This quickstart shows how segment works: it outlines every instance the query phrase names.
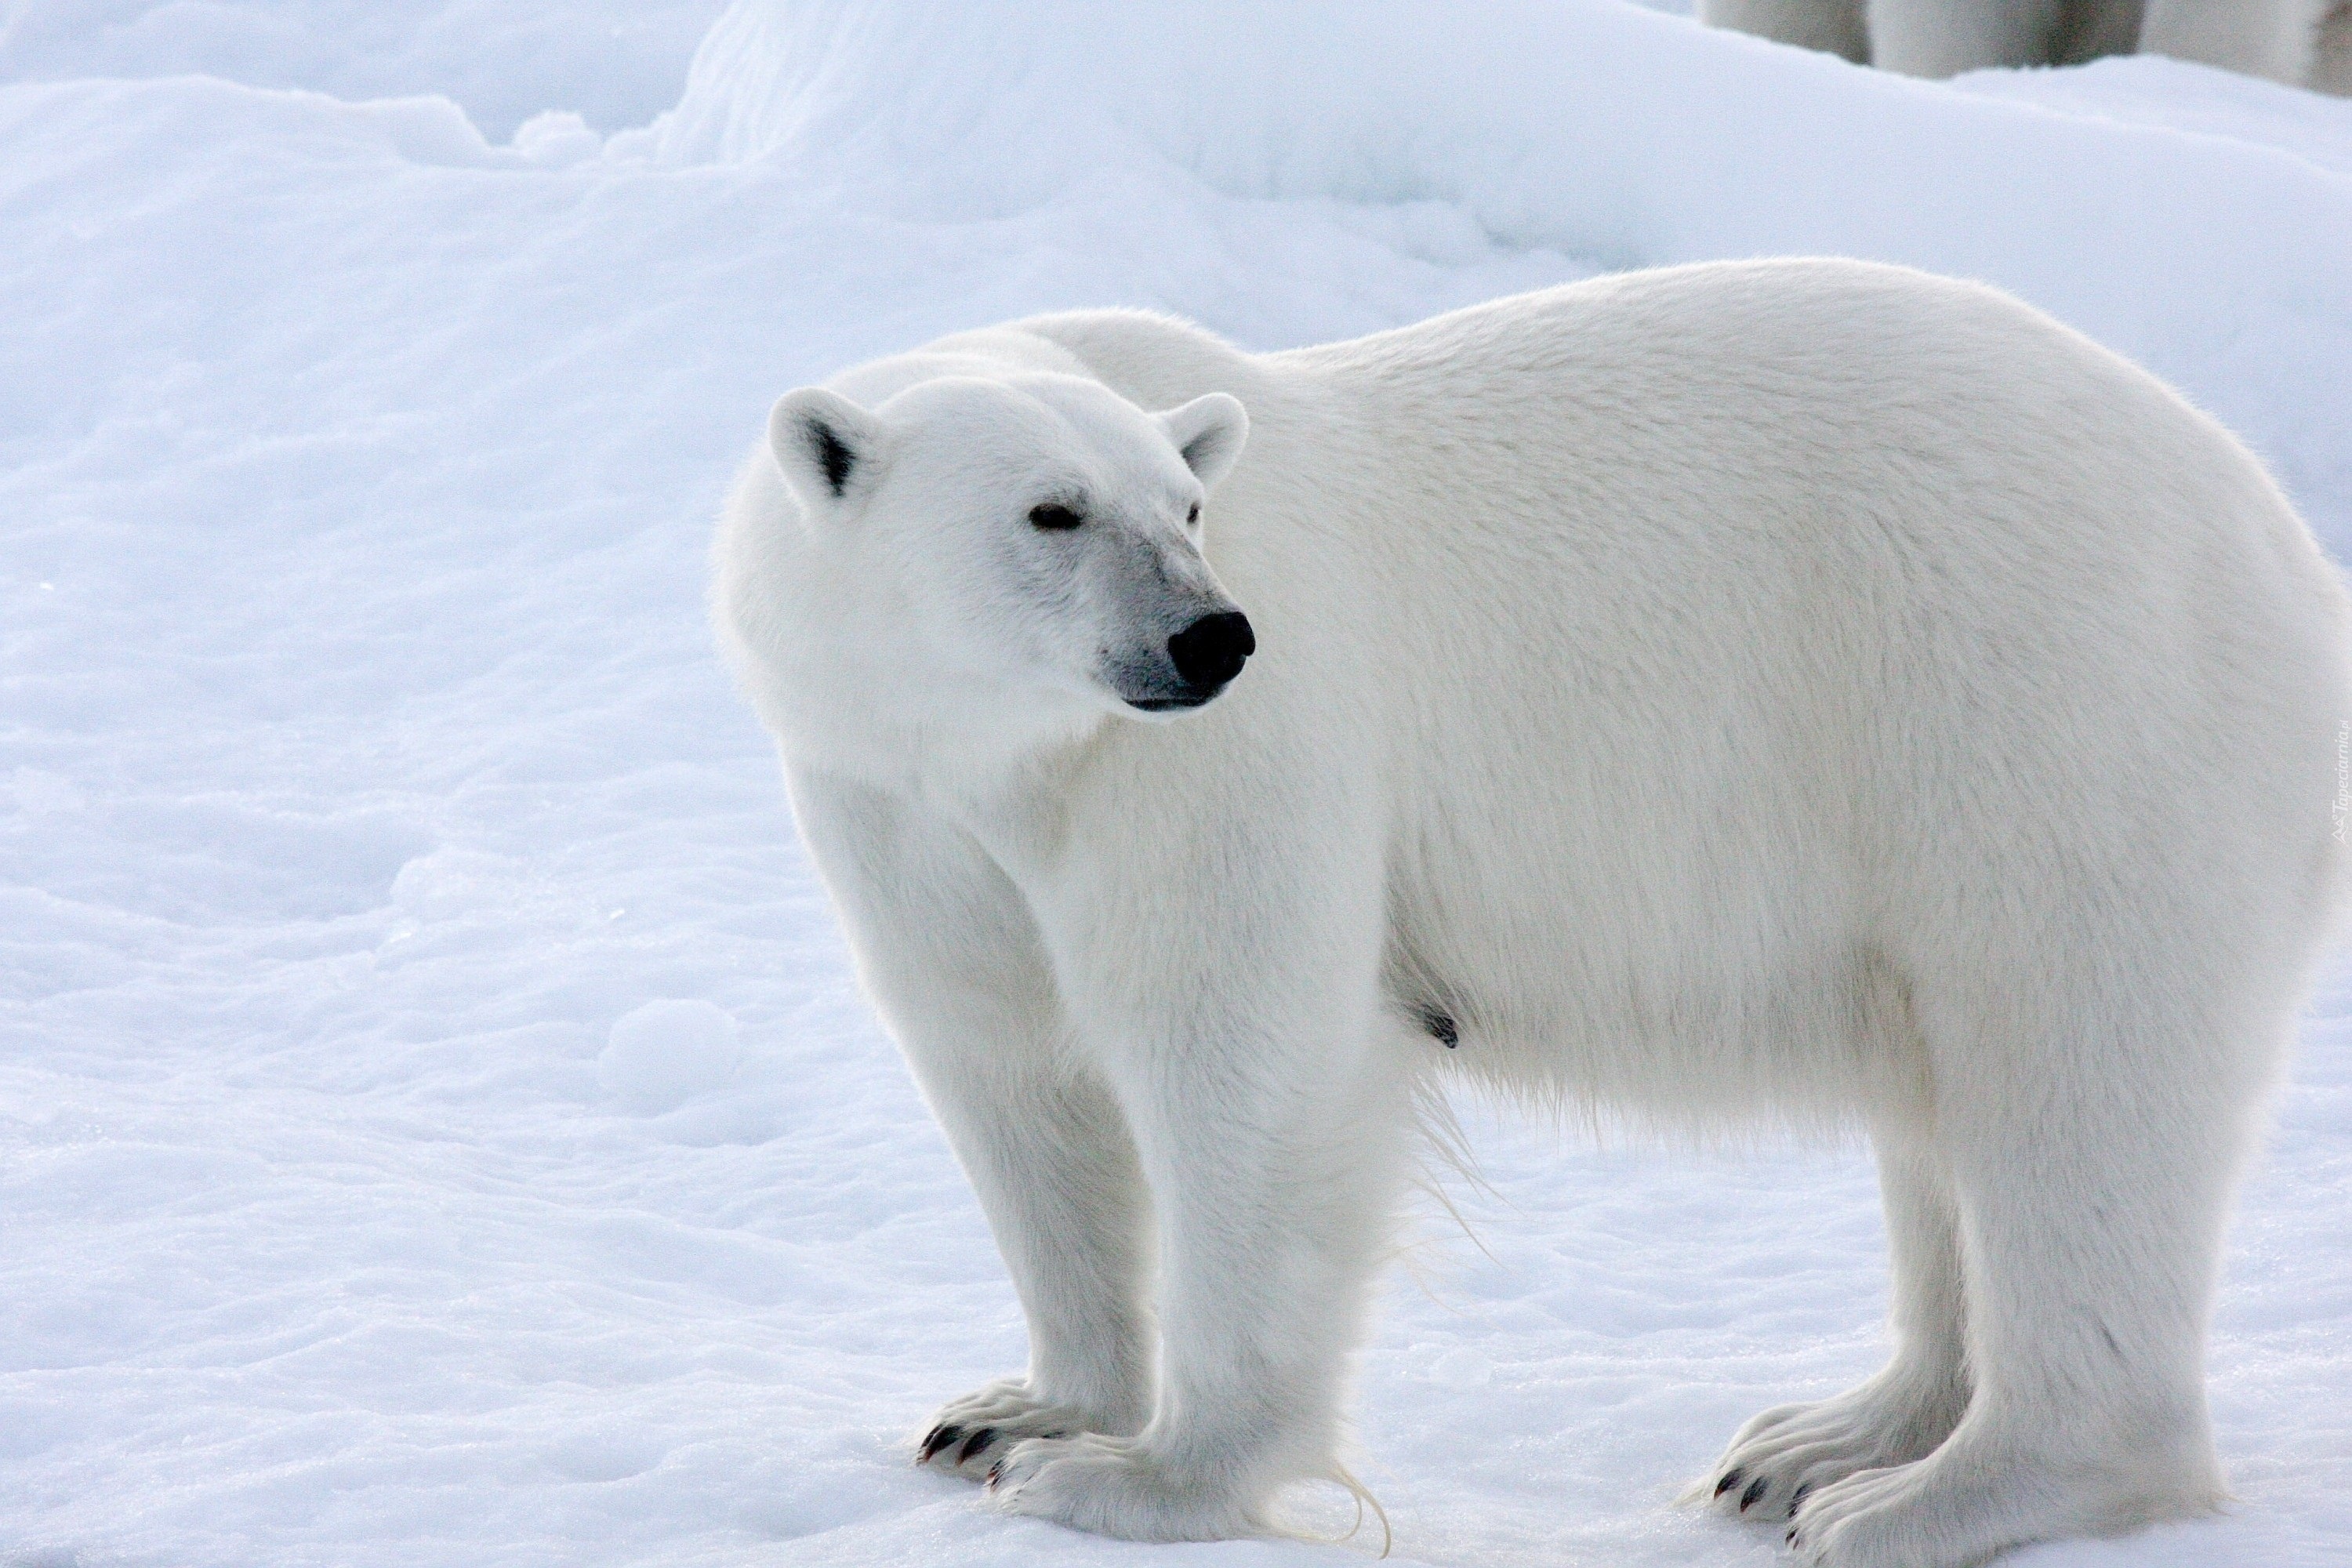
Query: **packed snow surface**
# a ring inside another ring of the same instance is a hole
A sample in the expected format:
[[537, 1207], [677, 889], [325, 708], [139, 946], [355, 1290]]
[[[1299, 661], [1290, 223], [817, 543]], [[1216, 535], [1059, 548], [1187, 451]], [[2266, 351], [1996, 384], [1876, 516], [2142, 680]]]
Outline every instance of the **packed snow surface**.
[[[1990, 279], [2168, 376], [2263, 452], [2340, 559], [2352, 542], [2352, 105], [2158, 59], [1917, 83], [1606, 0], [879, 4], [194, 4], [28, 0], [0, 27], [0, 1564], [109, 1565], [1335, 1563], [1365, 1560], [1380, 1538], [1141, 1549], [990, 1515], [969, 1488], [913, 1468], [904, 1441], [938, 1403], [1022, 1363], [1020, 1318], [970, 1192], [866, 1008], [785, 817], [770, 749], [714, 659], [702, 618], [703, 550], [719, 496], [777, 392], [943, 331], [1058, 306], [1165, 307], [1260, 348], [1335, 338], [1602, 269], [1769, 252], [1842, 251]], [[1763, 1564], [1779, 1538], [1669, 1506], [1748, 1414], [1856, 1380], [1883, 1355], [1884, 1247], [1862, 1150], [1667, 1151], [1469, 1107], [1486, 1189], [1445, 1178], [1484, 1250], [1433, 1217], [1395, 1279], [1362, 1365], [1359, 1462], [1411, 1563]], [[2212, 1398], [2239, 1502], [2219, 1520], [2020, 1554], [2021, 1564], [2311, 1567], [2352, 1560], [2352, 970], [2322, 989], [2234, 1234], [2214, 1338]], [[1303, 1526], [1344, 1531], [1345, 1500], [1307, 1494]]]

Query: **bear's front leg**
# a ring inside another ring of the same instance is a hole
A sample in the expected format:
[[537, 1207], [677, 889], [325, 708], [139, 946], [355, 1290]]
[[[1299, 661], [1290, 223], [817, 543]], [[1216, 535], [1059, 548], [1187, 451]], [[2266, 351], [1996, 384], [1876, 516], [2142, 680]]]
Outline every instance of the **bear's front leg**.
[[1361, 1330], [1372, 1269], [1389, 1244], [1405, 1152], [1412, 1058], [1399, 1028], [1383, 1026], [1377, 992], [1378, 902], [1341, 892], [1282, 921], [1280, 947], [1245, 952], [1198, 935], [1118, 953], [1117, 986], [1083, 999], [1086, 1032], [1099, 1043], [1151, 1191], [1159, 1233], [1160, 1398], [1150, 1423], [1132, 1437], [1094, 1435], [1032, 1438], [1014, 1447], [992, 1467], [992, 1494], [1002, 1509], [1124, 1538], [1162, 1541], [1223, 1539], [1258, 1531], [1271, 1494], [1291, 1480], [1335, 1477], [1345, 1373]]
[[1045, 954], [1024, 902], [995, 865], [959, 829], [891, 797], [827, 779], [793, 775], [795, 812], [837, 899], [866, 984], [887, 1019], [980, 1200], [1024, 1310], [1031, 1344], [1027, 1369], [946, 1404], [916, 1436], [918, 1461], [978, 1481], [1014, 1442], [1048, 1434], [1135, 1434], [1150, 1415], [1153, 1331], [1147, 1293], [1149, 1210], [1135, 1149], [1108, 1086], [1090, 1064], [1075, 1058]]
[[1030, 1437], [1136, 1433], [1151, 1409], [1151, 1313], [1143, 1295], [1148, 1215], [1131, 1143], [1107, 1091], [1076, 1068], [1028, 1071], [999, 1056], [976, 1073], [934, 1058], [919, 1065], [919, 1074], [979, 1195], [1024, 1308], [1031, 1357], [1024, 1374], [992, 1383], [940, 1408], [919, 1439], [918, 1461], [978, 1482], [1013, 1445]]

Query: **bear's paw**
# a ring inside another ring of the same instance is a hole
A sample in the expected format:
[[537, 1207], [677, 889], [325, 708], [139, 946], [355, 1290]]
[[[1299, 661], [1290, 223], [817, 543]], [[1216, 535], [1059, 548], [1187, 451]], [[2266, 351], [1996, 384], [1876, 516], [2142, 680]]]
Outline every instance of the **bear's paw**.
[[1965, 1410], [1968, 1392], [1953, 1379], [1913, 1373], [1900, 1364], [1830, 1401], [1770, 1409], [1746, 1424], [1695, 1496], [1719, 1510], [1754, 1521], [1789, 1519], [1807, 1497], [1862, 1471], [1910, 1463], [1929, 1454], [1950, 1434]]
[[917, 1462], [976, 1482], [985, 1479], [991, 1467], [1014, 1445], [1031, 1438], [1067, 1436], [1099, 1428], [1104, 1424], [1077, 1405], [1044, 1399], [1034, 1394], [1026, 1379], [1012, 1378], [994, 1382], [942, 1407], [917, 1444]]
[[996, 1507], [1006, 1512], [1049, 1520], [1079, 1530], [1136, 1541], [1166, 1542], [1223, 1540], [1256, 1533], [1239, 1499], [1224, 1487], [1188, 1482], [1152, 1456], [1139, 1439], [1086, 1434], [1073, 1437], [1028, 1439], [1013, 1447], [992, 1468], [987, 1484]]
[[1804, 1568], [1973, 1568], [2005, 1549], [2038, 1541], [2115, 1533], [2154, 1522], [2194, 1517], [2219, 1505], [2221, 1489], [2206, 1467], [2193, 1461], [2168, 1463], [2155, 1450], [2099, 1452], [2097, 1446], [2033, 1455], [1999, 1442], [1973, 1442], [1957, 1436], [1927, 1458], [1909, 1464], [1861, 1471], [1802, 1500], [1786, 1531], [1787, 1543]]

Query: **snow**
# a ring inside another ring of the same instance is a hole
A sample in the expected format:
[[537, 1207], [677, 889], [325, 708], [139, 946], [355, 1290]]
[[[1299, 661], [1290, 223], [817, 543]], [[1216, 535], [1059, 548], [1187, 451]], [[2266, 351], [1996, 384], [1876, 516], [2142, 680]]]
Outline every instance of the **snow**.
[[612, 1096], [640, 1115], [674, 1110], [691, 1098], [725, 1089], [741, 1061], [740, 1031], [732, 1015], [705, 1000], [670, 999], [646, 1003], [616, 1019], [598, 1059], [598, 1082]]
[[[1602, 0], [1158, 5], [865, 3], [244, 5], [35, 0], [0, 21], [0, 1564], [1341, 1563], [1380, 1542], [1142, 1549], [993, 1517], [902, 1447], [935, 1405], [1021, 1363], [1020, 1318], [970, 1193], [866, 1009], [784, 816], [769, 747], [714, 660], [701, 618], [702, 557], [716, 501], [775, 393], [863, 357], [1025, 310], [1114, 301], [1178, 310], [1255, 347], [1330, 339], [1604, 268], [1777, 251], [1841, 250], [1992, 279], [2169, 377], [2261, 449], [2341, 559], [2352, 529], [2352, 105], [2153, 58], [1922, 84]], [[1667, 1506], [1748, 1414], [1853, 1382], [1883, 1354], [1884, 1255], [1867, 1159], [1855, 1149], [1689, 1153], [1532, 1126], [1469, 1108], [1485, 1188], [1445, 1178], [1485, 1251], [1432, 1214], [1362, 1360], [1359, 1463], [1410, 1563], [1769, 1563], [1778, 1539]], [[2032, 1564], [2321, 1565], [2352, 1548], [2352, 971], [2325, 985], [2235, 1231], [2213, 1346], [2214, 1411], [2240, 1501], [2224, 1519], [2020, 1554]], [[1345, 1530], [1345, 1499], [1305, 1494], [1307, 1526]]]
[[146, 78], [204, 73], [257, 87], [307, 88], [351, 100], [432, 93], [452, 99], [488, 133], [504, 142], [522, 121], [542, 111], [573, 112], [607, 131], [642, 122], [675, 102], [697, 45], [726, 0], [573, 0], [534, 6], [499, 0], [24, 0], [0, 19], [0, 79], [52, 81], [95, 77]]

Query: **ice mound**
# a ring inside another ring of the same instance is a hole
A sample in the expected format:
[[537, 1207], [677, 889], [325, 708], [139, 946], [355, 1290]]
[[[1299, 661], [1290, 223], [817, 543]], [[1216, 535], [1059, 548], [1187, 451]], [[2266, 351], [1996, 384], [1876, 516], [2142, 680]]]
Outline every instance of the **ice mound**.
[[646, 1115], [672, 1110], [695, 1096], [724, 1088], [736, 1071], [741, 1053], [736, 1023], [729, 1014], [709, 1002], [698, 1000], [661, 1000], [639, 1005], [615, 1021], [597, 1065], [598, 1082], [611, 1096], [630, 1109]]
[[[2326, 433], [2352, 426], [2351, 177], [2292, 150], [2298, 141], [2335, 148], [2352, 133], [2352, 103], [2297, 92], [2286, 131], [2274, 100], [2291, 90], [2154, 58], [2103, 61], [2088, 94], [2078, 72], [1982, 73], [1973, 91], [1899, 78], [1607, 0], [1497, 0], [1471, 9], [1393, 0], [1197, 0], [1126, 7], [1063, 0], [934, 6], [893, 0], [736, 0], [703, 41], [677, 110], [614, 145], [667, 164], [764, 162], [911, 221], [972, 223], [1120, 198], [1181, 213], [1206, 191], [1239, 200], [1449, 205], [1499, 245], [1563, 251], [1615, 268], [1760, 254], [1836, 253], [1898, 262], [1998, 283], [2198, 391], [2218, 415], [2263, 443], [2299, 497], [2336, 491], [2344, 460]], [[2145, 98], [2236, 102], [2237, 115], [2197, 104], [2188, 132], [2109, 112], [2145, 81]], [[2218, 393], [2190, 368], [2217, 358], [2231, 365]], [[2330, 505], [2315, 520], [2340, 541], [2352, 522]]]

